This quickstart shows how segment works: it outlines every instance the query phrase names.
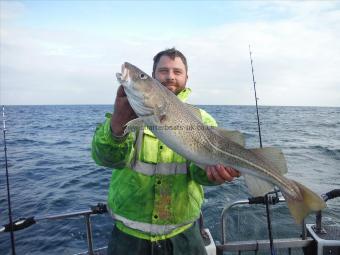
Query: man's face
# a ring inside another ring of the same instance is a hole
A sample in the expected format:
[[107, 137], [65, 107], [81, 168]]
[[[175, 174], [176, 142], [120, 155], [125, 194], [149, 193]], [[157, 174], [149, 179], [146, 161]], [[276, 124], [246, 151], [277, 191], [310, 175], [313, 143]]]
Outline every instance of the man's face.
[[177, 95], [177, 94], [185, 88], [188, 76], [186, 71], [185, 66], [180, 57], [175, 57], [175, 59], [171, 59], [171, 58], [165, 55], [163, 55], [160, 59], [157, 65], [155, 70], [154, 77], [156, 79], [160, 82], [171, 91]]

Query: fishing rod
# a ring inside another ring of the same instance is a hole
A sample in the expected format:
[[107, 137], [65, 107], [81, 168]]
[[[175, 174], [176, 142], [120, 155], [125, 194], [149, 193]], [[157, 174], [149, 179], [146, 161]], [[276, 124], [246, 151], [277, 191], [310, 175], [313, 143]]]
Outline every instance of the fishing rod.
[[[270, 245], [271, 255], [276, 255], [273, 243], [272, 228], [271, 222], [270, 207], [270, 199], [269, 195], [273, 193], [276, 195], [276, 200], [278, 200], [278, 195], [276, 189], [274, 192], [270, 192], [265, 195], [264, 197], [264, 201], [266, 206], [267, 224], [269, 239]], [[259, 136], [260, 148], [263, 148], [262, 143], [261, 128], [259, 115], [258, 104], [258, 99], [256, 89], [256, 83], [254, 73], [253, 62], [251, 49], [249, 43], [249, 52], [251, 68], [252, 73], [252, 77], [254, 89], [255, 100], [257, 116], [258, 132]]]
[[8, 211], [9, 220], [10, 224], [10, 231], [11, 241], [12, 255], [15, 255], [15, 244], [14, 233], [12, 217], [11, 203], [10, 196], [9, 176], [8, 171], [7, 151], [6, 138], [6, 128], [5, 111], [5, 107], [4, 104], [2, 108], [3, 124], [3, 133], [4, 143], [5, 163], [6, 177], [7, 191]]
[[256, 107], [257, 117], [258, 129], [260, 145], [261, 149], [262, 147], [262, 142], [261, 131], [259, 115], [258, 106], [258, 99], [256, 91], [256, 83], [254, 75], [254, 70], [253, 65], [252, 54], [251, 49], [249, 44], [249, 51], [251, 67], [252, 73], [252, 77], [254, 89], [255, 99]]

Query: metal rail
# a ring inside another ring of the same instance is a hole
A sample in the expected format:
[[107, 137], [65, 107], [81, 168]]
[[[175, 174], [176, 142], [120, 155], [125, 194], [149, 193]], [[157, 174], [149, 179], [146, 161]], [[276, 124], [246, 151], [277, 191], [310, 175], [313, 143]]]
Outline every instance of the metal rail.
[[[270, 250], [270, 240], [259, 240], [237, 241], [227, 241], [226, 238], [227, 221], [226, 220], [227, 212], [232, 208], [236, 206], [252, 204], [248, 198], [244, 200], [239, 200], [231, 204], [223, 209], [221, 216], [221, 236], [222, 244], [216, 245], [217, 249], [217, 254], [222, 255], [224, 251], [233, 252], [237, 252], [241, 255], [241, 252], [245, 252], [254, 251], [256, 255], [258, 251]], [[289, 254], [291, 254], [291, 248], [299, 248], [308, 247], [315, 240], [311, 238], [307, 238], [305, 222], [303, 220], [302, 224], [302, 231], [301, 238], [292, 238], [278, 239], [274, 239], [274, 245], [276, 249], [288, 249]], [[277, 202], [285, 202], [285, 198], [280, 197]]]
[[97, 214], [95, 213], [93, 213], [92, 210], [82, 210], [84, 211], [79, 211], [67, 213], [57, 214], [50, 215], [38, 216], [34, 217], [34, 218], [38, 223], [38, 221], [47, 220], [53, 220], [69, 218], [80, 216], [84, 216], [93, 214]]
[[86, 228], [87, 242], [88, 250], [86, 254], [90, 255], [99, 254], [93, 248], [93, 242], [92, 229], [91, 225], [90, 216], [100, 214], [107, 213], [107, 209], [105, 204], [99, 203], [95, 206], [92, 206], [90, 210], [86, 210], [60, 214], [50, 215], [38, 216], [26, 218], [23, 218], [13, 222], [12, 226], [8, 224], [1, 228], [0, 227], [0, 232], [8, 232], [11, 227], [15, 231], [23, 229], [28, 227], [40, 221], [47, 220], [57, 220], [75, 217], [84, 216]]
[[[223, 254], [223, 252], [244, 252], [255, 251], [253, 252], [262, 251], [270, 251], [270, 244], [269, 240], [250, 240], [248, 241], [235, 241], [226, 243], [221, 245], [217, 245], [217, 254]], [[309, 237], [305, 240], [297, 238], [274, 239], [274, 245], [276, 249], [284, 249], [301, 248], [309, 246], [315, 240]]]
[[221, 236], [222, 244], [225, 244], [226, 242], [225, 236], [226, 222], [225, 216], [228, 210], [235, 206], [240, 205], [249, 204], [249, 200], [240, 200], [235, 202], [234, 202], [225, 208], [223, 210], [221, 216]]
[[75, 212], [69, 213], [67, 213], [55, 215], [50, 215], [34, 218], [37, 220], [35, 221], [48, 220], [57, 220], [62, 219], [75, 217], [84, 216], [86, 229], [87, 243], [88, 250], [87, 253], [89, 255], [94, 255], [95, 253], [94, 249], [93, 248], [93, 239], [91, 223], [90, 218], [91, 215], [96, 215], [97, 213], [92, 210], [86, 210], [82, 211]]

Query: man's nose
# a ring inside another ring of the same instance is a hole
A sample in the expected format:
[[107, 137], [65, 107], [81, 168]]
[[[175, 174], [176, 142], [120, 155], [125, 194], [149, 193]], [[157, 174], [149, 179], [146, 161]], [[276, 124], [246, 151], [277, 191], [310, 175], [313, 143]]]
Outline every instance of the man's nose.
[[169, 80], [175, 80], [175, 76], [173, 71], [171, 69], [168, 73], [167, 78]]

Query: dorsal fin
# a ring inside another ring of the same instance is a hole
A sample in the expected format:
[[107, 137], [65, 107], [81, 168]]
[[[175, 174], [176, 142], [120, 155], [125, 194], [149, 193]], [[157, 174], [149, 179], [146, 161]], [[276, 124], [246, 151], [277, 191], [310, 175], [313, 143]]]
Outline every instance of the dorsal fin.
[[244, 136], [241, 132], [234, 130], [229, 130], [219, 127], [211, 127], [211, 129], [215, 131], [217, 133], [222, 137], [224, 137], [229, 140], [240, 145], [244, 147], [245, 145], [245, 141]]

